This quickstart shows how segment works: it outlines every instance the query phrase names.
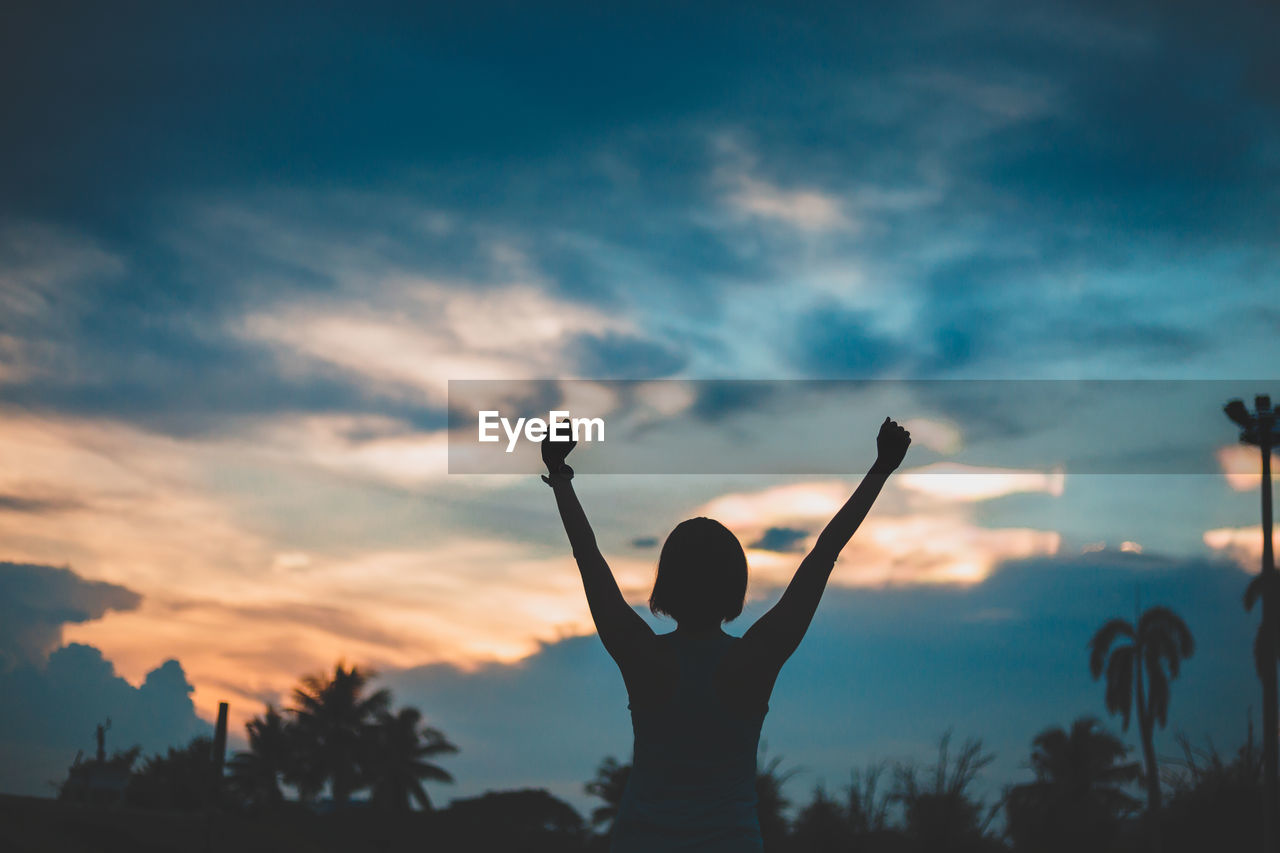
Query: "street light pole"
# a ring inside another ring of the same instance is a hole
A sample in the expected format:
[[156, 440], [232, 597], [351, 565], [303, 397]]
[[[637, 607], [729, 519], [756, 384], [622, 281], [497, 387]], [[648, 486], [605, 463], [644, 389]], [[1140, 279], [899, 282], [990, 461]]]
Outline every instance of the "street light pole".
[[[1262, 459], [1262, 494], [1261, 499], [1263, 540], [1261, 574], [1258, 580], [1262, 603], [1262, 616], [1256, 648], [1261, 649], [1263, 658], [1257, 662], [1263, 689], [1264, 805], [1263, 812], [1263, 848], [1266, 853], [1277, 853], [1277, 811], [1280, 807], [1280, 780], [1278, 776], [1278, 754], [1280, 750], [1280, 710], [1277, 699], [1277, 650], [1280, 646], [1280, 603], [1277, 599], [1277, 584], [1272, 541], [1273, 512], [1272, 501], [1271, 451], [1277, 442], [1277, 412], [1272, 408], [1269, 396], [1260, 395], [1255, 398], [1255, 412], [1249, 412], [1242, 400], [1232, 400], [1223, 408], [1228, 417], [1241, 427], [1240, 442], [1260, 447]], [[1251, 591], [1246, 596], [1246, 608], [1252, 604], [1253, 596]]]

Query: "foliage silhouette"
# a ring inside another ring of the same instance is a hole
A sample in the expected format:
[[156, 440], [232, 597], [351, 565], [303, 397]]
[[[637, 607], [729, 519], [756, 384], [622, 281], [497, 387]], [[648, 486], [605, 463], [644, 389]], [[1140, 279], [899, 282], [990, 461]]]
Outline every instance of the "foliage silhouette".
[[[756, 775], [757, 813], [766, 850], [781, 850], [788, 836], [788, 823], [785, 813], [791, 802], [781, 793], [785, 783], [798, 772], [798, 767], [781, 771], [782, 757], [762, 760], [766, 749], [761, 747], [762, 758]], [[606, 833], [611, 832], [611, 824], [617, 814], [631, 769], [631, 764], [622, 764], [610, 755], [601, 762], [594, 778], [584, 786], [587, 793], [602, 800], [603, 804], [592, 811], [591, 824]]]
[[147, 759], [131, 778], [126, 794], [126, 801], [131, 804], [148, 808], [178, 811], [194, 811], [208, 806], [211, 800], [214, 766], [212, 758], [212, 738], [200, 736], [193, 739], [184, 747], [171, 747], [165, 755], [155, 755]]
[[584, 849], [589, 839], [589, 832], [581, 816], [570, 806], [542, 789], [488, 792], [478, 797], [455, 800], [446, 811], [437, 813], [439, 832], [446, 838], [458, 843], [449, 849], [464, 850], [521, 851], [525, 853], [557, 853]]
[[999, 842], [986, 833], [996, 810], [969, 796], [969, 789], [981, 770], [994, 760], [994, 755], [983, 752], [981, 739], [968, 739], [954, 758], [950, 752], [951, 733], [947, 732], [940, 739], [937, 763], [923, 770], [910, 763], [895, 767], [896, 784], [893, 797], [903, 808], [903, 829], [912, 850], [964, 853], [999, 849]]
[[304, 676], [294, 693], [295, 705], [281, 713], [269, 704], [264, 714], [246, 723], [250, 749], [235, 755], [229, 763], [228, 787], [240, 803], [262, 812], [276, 809], [286, 801], [280, 783], [294, 784], [302, 800], [311, 802], [328, 786], [336, 808], [345, 808], [356, 791], [369, 789], [370, 805], [381, 812], [409, 812], [415, 805], [427, 811], [434, 807], [423, 785], [425, 781], [452, 782], [454, 777], [434, 761], [439, 757], [459, 751], [440, 730], [422, 724], [422, 712], [409, 706], [390, 712], [391, 694], [386, 690], [368, 691], [372, 673], [339, 662], [331, 675]]
[[886, 764], [877, 762], [867, 765], [864, 769], [851, 771], [850, 783], [846, 788], [846, 801], [847, 819], [854, 837], [872, 836], [885, 830], [888, 824], [888, 813], [892, 792], [880, 790], [879, 783], [886, 769]]
[[835, 799], [828, 795], [823, 786], [818, 785], [813, 790], [809, 803], [801, 809], [792, 824], [788, 849], [792, 851], [802, 851], [816, 853], [823, 851], [847, 850], [854, 846], [855, 838], [845, 810]]
[[246, 725], [249, 750], [235, 754], [228, 763], [230, 791], [240, 800], [256, 808], [267, 810], [278, 808], [285, 800], [280, 781], [289, 773], [293, 754], [290, 732], [285, 719], [275, 707], [269, 704], [264, 715], [252, 719]]
[[365, 786], [366, 775], [372, 759], [371, 729], [380, 715], [386, 712], [391, 700], [389, 691], [381, 689], [365, 695], [372, 674], [354, 666], [347, 668], [339, 661], [331, 676], [320, 674], [305, 676], [293, 693], [295, 705], [291, 708], [297, 760], [291, 766], [291, 778], [304, 798], [314, 797], [328, 784], [335, 804], [339, 809], [348, 802], [353, 792]]
[[1171, 853], [1211, 850], [1258, 850], [1263, 842], [1260, 818], [1264, 801], [1263, 758], [1261, 750], [1254, 740], [1251, 722], [1246, 740], [1231, 761], [1225, 761], [1211, 742], [1206, 748], [1196, 748], [1183, 732], [1176, 737], [1183, 754], [1182, 760], [1165, 774], [1171, 790], [1165, 814], [1165, 836]]
[[1122, 728], [1127, 731], [1132, 709], [1136, 711], [1144, 758], [1148, 811], [1153, 815], [1158, 813], [1162, 803], [1158, 765], [1153, 740], [1154, 725], [1158, 722], [1162, 729], [1166, 723], [1170, 698], [1169, 681], [1179, 675], [1181, 661], [1194, 653], [1194, 641], [1190, 630], [1178, 615], [1167, 607], [1152, 607], [1141, 614], [1136, 625], [1119, 618], [1114, 618], [1105, 623], [1091, 639], [1089, 667], [1095, 681], [1106, 674], [1106, 705], [1108, 712], [1122, 715]]
[[1036, 777], [1034, 782], [1013, 787], [1006, 795], [1007, 832], [1017, 849], [1039, 850], [1049, 853], [1106, 849], [1118, 834], [1123, 818], [1138, 809], [1140, 802], [1124, 791], [1124, 787], [1138, 778], [1139, 770], [1137, 763], [1123, 761], [1129, 749], [1120, 739], [1103, 730], [1096, 719], [1085, 717], [1075, 720], [1069, 731], [1057, 726], [1042, 731], [1034, 739], [1030, 765]]
[[603, 803], [592, 811], [590, 818], [592, 826], [607, 833], [611, 829], [613, 821], [617, 814], [631, 769], [630, 764], [621, 764], [612, 756], [608, 756], [601, 762], [593, 779], [585, 784], [584, 789], [587, 794], [601, 799]]
[[[757, 811], [765, 851], [781, 849], [788, 834], [788, 824], [785, 814], [791, 803], [784, 795], [782, 789], [786, 782], [798, 772], [800, 768], [780, 769], [783, 760], [782, 756], [777, 756], [763, 763], [757, 771], [756, 781]], [[762, 747], [761, 753], [768, 751]]]
[[[1261, 677], [1268, 666], [1274, 668], [1280, 655], [1280, 632], [1275, 631], [1265, 620], [1260, 624], [1254, 640], [1253, 653], [1256, 670]], [[1257, 602], [1265, 599], [1280, 600], [1280, 572], [1261, 572], [1253, 577], [1248, 584], [1243, 597], [1243, 601], [1246, 611], [1251, 611]]]
[[116, 802], [122, 797], [132, 776], [134, 767], [141, 754], [141, 747], [136, 745], [126, 750], [114, 752], [110, 757], [97, 758], [87, 761], [83, 760], [83, 753], [78, 753], [69, 768], [67, 778], [57, 786], [57, 798], [62, 801], [82, 803], [99, 802]]
[[402, 812], [410, 810], [414, 801], [425, 810], [431, 810], [433, 806], [422, 782], [426, 780], [449, 783], [454, 781], [452, 775], [431, 760], [437, 756], [458, 752], [457, 748], [437, 729], [421, 726], [422, 714], [416, 708], [406, 707], [393, 714], [383, 712], [371, 732], [372, 744], [368, 758], [367, 776], [371, 789], [371, 800], [376, 807]]

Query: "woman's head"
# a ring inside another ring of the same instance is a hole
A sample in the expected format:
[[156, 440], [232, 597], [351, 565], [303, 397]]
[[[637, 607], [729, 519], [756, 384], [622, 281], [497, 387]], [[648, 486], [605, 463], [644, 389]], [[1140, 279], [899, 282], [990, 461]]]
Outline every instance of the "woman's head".
[[680, 522], [666, 539], [660, 555], [656, 579], [650, 601], [652, 613], [671, 616], [679, 623], [692, 627], [717, 625], [735, 619], [742, 612], [747, 586], [747, 566], [745, 553], [737, 537], [722, 524], [709, 518], [699, 517]]

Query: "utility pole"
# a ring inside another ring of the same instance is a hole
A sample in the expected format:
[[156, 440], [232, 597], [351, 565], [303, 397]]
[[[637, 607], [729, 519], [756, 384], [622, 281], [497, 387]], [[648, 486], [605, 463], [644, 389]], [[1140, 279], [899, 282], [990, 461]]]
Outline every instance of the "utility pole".
[[[1251, 413], [1241, 399], [1230, 400], [1224, 408], [1226, 415], [1241, 428], [1240, 442], [1260, 447], [1262, 468], [1261, 499], [1263, 544], [1262, 548], [1261, 575], [1258, 579], [1262, 603], [1262, 615], [1257, 646], [1263, 650], [1264, 659], [1257, 662], [1263, 689], [1264, 804], [1263, 813], [1263, 848], [1266, 853], [1277, 853], [1277, 811], [1280, 807], [1280, 780], [1278, 776], [1278, 754], [1280, 750], [1280, 711], [1277, 694], [1277, 650], [1280, 645], [1280, 603], [1277, 599], [1277, 581], [1273, 550], [1272, 531], [1273, 522], [1271, 458], [1272, 449], [1280, 438], [1277, 434], [1277, 412], [1273, 409], [1268, 394], [1255, 397], [1255, 411]], [[1246, 608], [1252, 603], [1252, 596], [1246, 594]]]
[[213, 853], [216, 847], [214, 839], [214, 826], [219, 818], [222, 804], [223, 775], [225, 759], [228, 717], [228, 702], [220, 702], [214, 738], [211, 747], [211, 761], [208, 796], [205, 806], [205, 853]]

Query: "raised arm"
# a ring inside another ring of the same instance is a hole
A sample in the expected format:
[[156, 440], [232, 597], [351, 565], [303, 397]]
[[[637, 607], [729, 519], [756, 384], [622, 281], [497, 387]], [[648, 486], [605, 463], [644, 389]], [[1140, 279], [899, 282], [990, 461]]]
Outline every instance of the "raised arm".
[[839, 554], [863, 521], [890, 475], [900, 464], [910, 443], [910, 434], [895, 422], [886, 417], [877, 438], [878, 454], [877, 459], [848, 500], [824, 528], [808, 555], [804, 558], [780, 600], [747, 631], [743, 638], [744, 665], [750, 668], [766, 697], [781, 667], [798, 646], [807, 631]]
[[600, 551], [594, 534], [572, 484], [572, 469], [563, 461], [574, 442], [551, 442], [549, 436], [542, 444], [543, 458], [550, 472], [542, 478], [552, 487], [561, 519], [579, 569], [592, 618], [605, 648], [617, 663], [629, 683], [633, 674], [650, 659], [655, 636], [653, 631], [625, 600], [605, 559]]

